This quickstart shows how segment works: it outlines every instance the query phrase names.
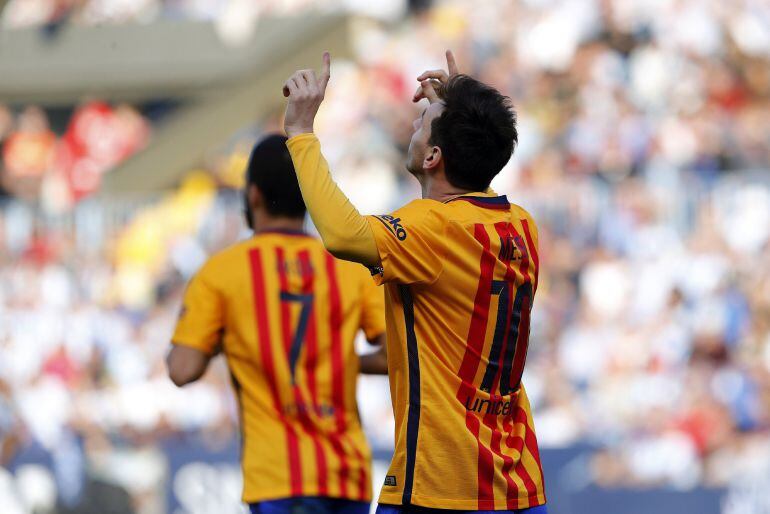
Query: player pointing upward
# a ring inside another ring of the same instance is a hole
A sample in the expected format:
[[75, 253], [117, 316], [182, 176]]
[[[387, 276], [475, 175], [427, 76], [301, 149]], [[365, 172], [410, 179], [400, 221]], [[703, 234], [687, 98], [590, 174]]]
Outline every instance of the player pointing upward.
[[538, 278], [537, 227], [528, 212], [489, 189], [490, 182], [511, 157], [517, 138], [515, 115], [508, 99], [492, 88], [458, 72], [452, 53], [447, 51], [448, 73], [438, 70], [423, 73], [414, 100], [428, 99], [428, 107], [416, 121], [409, 148], [407, 167], [422, 185], [422, 197], [387, 216], [361, 216], [332, 180], [312, 126], [329, 80], [330, 57], [325, 53], [320, 77], [311, 70], [298, 71], [285, 83], [284, 94], [289, 96], [285, 121], [289, 147], [305, 202], [328, 250], [338, 257], [362, 263], [373, 269], [377, 283], [385, 284], [388, 360], [396, 428], [395, 454], [379, 498], [379, 513], [400, 512], [403, 505], [466, 511], [546, 511], [543, 478], [529, 404], [521, 379], [528, 346], [530, 313]]

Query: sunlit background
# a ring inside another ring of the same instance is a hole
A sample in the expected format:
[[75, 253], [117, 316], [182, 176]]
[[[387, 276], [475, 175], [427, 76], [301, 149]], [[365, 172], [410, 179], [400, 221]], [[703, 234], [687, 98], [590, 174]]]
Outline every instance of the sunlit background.
[[[221, 358], [201, 382], [179, 390], [167, 378], [163, 362], [185, 283], [210, 254], [246, 236], [240, 189], [249, 148], [260, 135], [281, 128], [281, 82], [294, 68], [319, 66], [322, 50], [333, 51], [332, 81], [316, 128], [336, 179], [363, 213], [384, 213], [420, 195], [416, 184], [404, 171], [405, 152], [418, 109], [410, 101], [420, 71], [443, 66], [443, 50], [452, 47], [463, 70], [511, 95], [519, 115], [520, 145], [493, 187], [532, 212], [540, 227], [541, 283], [533, 312], [532, 339], [525, 377], [543, 457], [550, 513], [770, 513], [770, 3], [763, 0], [273, 1], [263, 0], [9, 0], [0, 7], [0, 513], [71, 513], [204, 514], [241, 512], [237, 412]], [[359, 391], [361, 416], [376, 455], [377, 491], [392, 447], [392, 416], [386, 378], [364, 378]]]

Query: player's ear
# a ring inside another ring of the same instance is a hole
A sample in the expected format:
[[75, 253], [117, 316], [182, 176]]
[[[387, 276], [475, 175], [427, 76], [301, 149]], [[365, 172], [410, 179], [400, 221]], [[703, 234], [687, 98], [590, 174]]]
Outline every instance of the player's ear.
[[440, 147], [436, 146], [429, 146], [427, 150], [428, 150], [423, 162], [423, 169], [429, 170], [434, 170], [442, 161], [442, 153]]
[[247, 184], [243, 193], [244, 203], [244, 213], [248, 227], [252, 230], [255, 230], [254, 221], [254, 211], [260, 207], [262, 203], [262, 196], [258, 188], [255, 184]]
[[249, 197], [249, 187], [247, 186], [244, 190], [242, 195], [243, 201], [243, 214], [245, 218], [246, 223], [249, 229], [254, 230], [254, 225], [252, 212], [251, 205]]
[[247, 195], [248, 203], [252, 210], [257, 209], [263, 205], [264, 200], [262, 195], [258, 187], [254, 184], [249, 184], [247, 187]]

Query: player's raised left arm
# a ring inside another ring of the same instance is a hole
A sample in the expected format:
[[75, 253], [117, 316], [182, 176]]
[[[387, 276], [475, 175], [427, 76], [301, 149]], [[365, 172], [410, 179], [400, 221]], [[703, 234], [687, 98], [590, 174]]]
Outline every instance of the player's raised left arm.
[[320, 144], [314, 133], [314, 120], [324, 96], [330, 76], [330, 57], [327, 51], [323, 57], [323, 67], [319, 77], [311, 70], [299, 70], [284, 83], [283, 94], [288, 97], [284, 125], [288, 140], [287, 145], [293, 161], [301, 191], [311, 217], [327, 249], [337, 257], [371, 266], [379, 266], [380, 260], [378, 251], [370, 226], [332, 179], [327, 162], [321, 153]]

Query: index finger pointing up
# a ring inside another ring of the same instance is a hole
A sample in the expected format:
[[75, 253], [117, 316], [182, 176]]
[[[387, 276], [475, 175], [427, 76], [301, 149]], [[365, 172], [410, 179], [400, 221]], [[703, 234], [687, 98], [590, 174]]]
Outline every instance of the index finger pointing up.
[[330, 56], [329, 52], [324, 52], [323, 57], [323, 62], [319, 80], [319, 84], [322, 91], [324, 91], [327, 85], [330, 78]]
[[446, 56], [448, 71], [449, 75], [454, 75], [460, 73], [453, 54], [451, 50], [446, 50]]

